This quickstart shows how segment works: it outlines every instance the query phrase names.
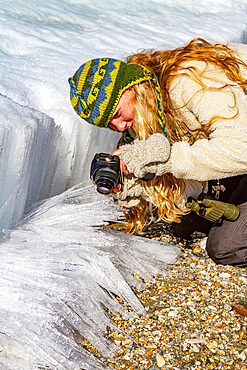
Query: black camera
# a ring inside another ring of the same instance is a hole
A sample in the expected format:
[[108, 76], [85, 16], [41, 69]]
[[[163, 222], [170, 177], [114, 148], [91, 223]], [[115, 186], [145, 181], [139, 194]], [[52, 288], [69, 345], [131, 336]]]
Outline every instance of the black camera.
[[[95, 183], [97, 187], [97, 191], [102, 194], [108, 194], [112, 192], [118, 183], [121, 183], [121, 177], [122, 173], [120, 169], [120, 158], [117, 156], [113, 156], [109, 154], [103, 153], [96, 153], [91, 164], [90, 178]], [[146, 181], [144, 182], [152, 181], [156, 174], [151, 173], [147, 173], [144, 177], [139, 180]], [[107, 158], [111, 160], [107, 162]]]
[[[113, 156], [109, 154], [103, 153], [96, 153], [91, 164], [90, 179], [94, 181], [97, 187], [97, 191], [102, 194], [108, 194], [113, 191], [117, 184], [121, 182], [120, 159], [118, 156]], [[111, 160], [107, 162], [107, 158]]]

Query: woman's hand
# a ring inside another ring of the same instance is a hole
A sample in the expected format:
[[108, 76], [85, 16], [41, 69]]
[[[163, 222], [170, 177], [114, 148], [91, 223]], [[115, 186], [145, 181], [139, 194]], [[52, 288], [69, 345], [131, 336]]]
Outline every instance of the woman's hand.
[[[126, 166], [120, 158], [120, 167], [121, 171], [127, 174], [130, 172], [128, 171]], [[121, 185], [122, 184], [118, 183], [113, 191], [114, 194], [118, 193], [121, 189]], [[121, 149], [118, 149], [111, 153], [112, 157], [113, 155], [120, 156], [121, 154]], [[106, 158], [107, 161], [110, 161], [110, 159]]]
[[113, 190], [113, 194], [114, 192], [115, 194], [119, 192], [121, 189], [121, 185], [119, 182]]
[[[123, 173], [128, 174], [129, 174], [129, 172], [127, 168], [127, 167], [122, 160], [121, 158], [120, 160], [120, 168]], [[121, 154], [121, 150], [120, 148], [111, 153], [111, 155], [113, 155], [120, 156]]]

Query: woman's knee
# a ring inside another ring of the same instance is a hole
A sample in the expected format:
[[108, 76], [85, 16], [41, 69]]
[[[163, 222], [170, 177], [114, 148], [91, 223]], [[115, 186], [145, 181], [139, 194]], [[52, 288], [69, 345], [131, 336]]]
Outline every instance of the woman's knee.
[[216, 264], [226, 265], [230, 265], [240, 267], [247, 267], [247, 246], [244, 247], [246, 248], [240, 249], [232, 248], [232, 251], [231, 249], [225, 250], [223, 244], [219, 245], [219, 244], [214, 243], [214, 240], [210, 240], [209, 242], [207, 241], [206, 249], [209, 256]]
[[239, 206], [240, 210], [240, 216], [238, 220], [233, 222], [227, 220], [222, 226], [218, 227], [215, 226], [210, 230], [207, 241], [206, 249], [209, 256], [215, 263], [225, 265], [230, 265], [242, 267], [247, 267], [247, 202]]

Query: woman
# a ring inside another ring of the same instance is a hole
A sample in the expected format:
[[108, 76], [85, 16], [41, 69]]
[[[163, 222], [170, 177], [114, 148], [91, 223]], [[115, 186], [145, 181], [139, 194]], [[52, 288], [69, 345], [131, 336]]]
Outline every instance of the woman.
[[[128, 230], [141, 231], [153, 209], [157, 208], [159, 217], [172, 223], [176, 234], [187, 238], [199, 235], [208, 235], [207, 250], [211, 258], [217, 263], [237, 265], [243, 267], [247, 266], [247, 193], [246, 189], [247, 155], [247, 45], [236, 44], [228, 46], [211, 44], [201, 39], [195, 39], [185, 46], [174, 50], [149, 53], [141, 53], [128, 58], [127, 63], [107, 58], [96, 59], [83, 64], [73, 77], [69, 79], [71, 90], [71, 103], [78, 114], [89, 123], [123, 132], [118, 149], [112, 153], [121, 157], [121, 168], [125, 175], [122, 185], [118, 184], [114, 192], [115, 199], [128, 210]], [[226, 221], [220, 226], [198, 215], [186, 206], [188, 195], [196, 199], [200, 193], [206, 193], [214, 196], [218, 200], [239, 205], [240, 217], [235, 221]], [[156, 175], [152, 181], [146, 182], [141, 179], [146, 173], [152, 173]]]

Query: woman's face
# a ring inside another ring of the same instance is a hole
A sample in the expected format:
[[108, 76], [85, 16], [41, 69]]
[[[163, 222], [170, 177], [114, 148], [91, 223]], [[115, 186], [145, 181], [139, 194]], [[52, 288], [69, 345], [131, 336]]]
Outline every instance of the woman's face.
[[133, 127], [134, 121], [134, 93], [130, 90], [126, 90], [122, 95], [117, 105], [109, 122], [109, 126], [113, 129], [122, 132]]

